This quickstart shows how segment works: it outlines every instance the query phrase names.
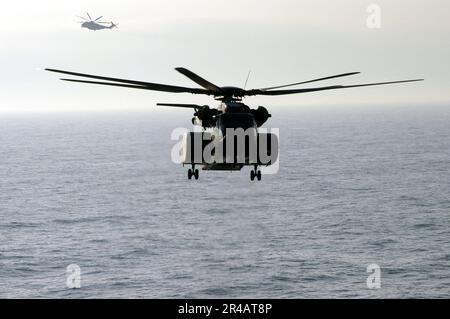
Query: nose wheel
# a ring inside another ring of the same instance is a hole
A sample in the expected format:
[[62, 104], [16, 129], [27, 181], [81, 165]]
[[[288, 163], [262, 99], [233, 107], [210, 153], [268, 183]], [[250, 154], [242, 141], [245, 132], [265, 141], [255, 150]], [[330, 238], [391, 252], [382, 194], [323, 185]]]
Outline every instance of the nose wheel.
[[197, 168], [196, 170], [194, 166], [193, 167], [193, 168], [188, 170], [188, 179], [191, 180], [193, 176], [196, 179], [194, 180], [198, 180], [199, 176], [199, 171]]
[[261, 171], [257, 169], [257, 167], [255, 164], [255, 169], [250, 171], [250, 177], [251, 181], [254, 181], [256, 177], [258, 181], [260, 181], [262, 177]]

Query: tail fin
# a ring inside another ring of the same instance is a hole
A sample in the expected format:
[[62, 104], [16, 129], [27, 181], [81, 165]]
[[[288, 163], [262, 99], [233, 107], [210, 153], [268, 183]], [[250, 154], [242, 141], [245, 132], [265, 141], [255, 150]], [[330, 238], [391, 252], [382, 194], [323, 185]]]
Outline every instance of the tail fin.
[[111, 21], [111, 24], [109, 28], [111, 29], [116, 28], [118, 28], [118, 24], [116, 24]]

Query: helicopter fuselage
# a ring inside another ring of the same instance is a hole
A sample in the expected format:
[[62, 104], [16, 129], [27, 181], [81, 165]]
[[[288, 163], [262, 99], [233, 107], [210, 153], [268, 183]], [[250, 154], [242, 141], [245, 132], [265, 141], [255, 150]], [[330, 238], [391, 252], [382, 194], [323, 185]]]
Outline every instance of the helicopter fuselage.
[[[202, 132], [190, 132], [184, 143], [184, 148], [189, 150], [190, 154], [185, 157], [183, 164], [190, 165], [201, 165], [203, 170], [222, 170], [233, 171], [240, 170], [245, 166], [252, 165], [250, 166], [266, 165], [258, 159], [258, 153], [253, 158], [250, 154], [252, 151], [257, 153], [260, 148], [260, 135], [265, 135], [259, 133], [258, 128], [271, 116], [263, 106], [253, 110], [245, 104], [238, 101], [221, 103], [217, 109], [211, 109], [206, 106], [194, 113], [193, 124], [202, 127]], [[203, 154], [208, 144], [216, 142], [215, 147], [220, 148], [223, 153], [219, 156], [214, 149], [211, 162], [204, 159]], [[194, 148], [196, 143], [203, 146], [196, 148], [203, 153], [194, 159]], [[232, 142], [232, 154], [230, 158], [227, 152], [230, 148], [228, 141]], [[243, 147], [240, 151], [238, 139], [242, 139]], [[264, 120], [261, 116], [262, 112], [266, 115]], [[270, 140], [273, 136], [268, 136], [265, 141]], [[265, 110], [265, 113], [260, 110]]]
[[97, 23], [93, 21], [89, 21], [87, 22], [83, 22], [81, 25], [82, 28], [86, 28], [90, 30], [96, 31], [99, 30], [108, 29], [112, 29], [112, 26], [105, 26]]

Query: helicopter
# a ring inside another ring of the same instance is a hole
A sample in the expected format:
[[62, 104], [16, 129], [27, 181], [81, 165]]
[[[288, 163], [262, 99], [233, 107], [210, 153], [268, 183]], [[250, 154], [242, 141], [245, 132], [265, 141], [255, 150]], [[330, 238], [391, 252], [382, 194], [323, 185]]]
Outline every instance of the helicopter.
[[[218, 86], [182, 66], [174, 69], [200, 86], [196, 88], [170, 85], [117, 78], [108, 77], [47, 68], [46, 71], [82, 78], [61, 78], [62, 81], [81, 83], [174, 93], [187, 93], [211, 96], [221, 104], [215, 109], [207, 105], [164, 103], [157, 103], [157, 106], [189, 108], [194, 109], [193, 125], [201, 128], [201, 132], [190, 132], [185, 134], [182, 146], [182, 164], [191, 166], [188, 171], [188, 179], [199, 179], [199, 171], [196, 166], [200, 166], [202, 170], [227, 171], [239, 171], [245, 166], [253, 167], [250, 173], [250, 180], [261, 180], [262, 172], [257, 168], [274, 164], [278, 157], [278, 138], [271, 133], [262, 133], [258, 130], [268, 121], [272, 114], [263, 106], [253, 109], [241, 102], [246, 96], [277, 96], [351, 88], [385, 85], [423, 81], [423, 79], [418, 79], [384, 82], [349, 85], [338, 85], [306, 88], [286, 89], [294, 86], [360, 74], [360, 72], [350, 72], [294, 83], [255, 89], [248, 89], [232, 86]], [[234, 142], [236, 135], [230, 136], [229, 129], [252, 131], [245, 138], [245, 145], [240, 154], [236, 150], [236, 145], [228, 142]], [[207, 160], [204, 152], [213, 141], [218, 150], [218, 145], [225, 149], [231, 150], [231, 157], [224, 157], [222, 152], [217, 156], [214, 146]], [[264, 147], [269, 159], [263, 161], [260, 150]], [[251, 150], [256, 150], [256, 156], [250, 156]], [[197, 156], [195, 149], [200, 150], [201, 154]]]
[[[89, 13], [87, 13], [87, 18], [80, 16], [76, 16], [84, 21], [82, 21], [78, 22], [81, 23], [81, 28], [86, 28], [90, 30], [96, 31], [98, 30], [109, 29], [118, 28], [118, 24], [113, 23], [112, 21], [110, 22], [102, 22], [98, 21], [104, 16], [101, 16], [94, 20], [91, 17]], [[104, 25], [106, 24], [111, 24], [108, 26]]]

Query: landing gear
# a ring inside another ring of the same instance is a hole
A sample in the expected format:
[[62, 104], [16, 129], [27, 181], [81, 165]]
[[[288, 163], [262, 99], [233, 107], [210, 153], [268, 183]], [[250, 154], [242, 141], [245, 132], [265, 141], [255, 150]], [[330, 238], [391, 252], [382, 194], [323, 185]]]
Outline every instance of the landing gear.
[[188, 179], [191, 180], [193, 176], [196, 180], [198, 180], [199, 176], [199, 170], [194, 168], [196, 167], [193, 165], [192, 169], [189, 169], [188, 172]]
[[256, 164], [254, 170], [251, 170], [250, 175], [250, 176], [251, 181], [255, 181], [255, 176], [259, 182], [260, 181], [262, 177], [261, 171], [257, 169], [257, 165]]

